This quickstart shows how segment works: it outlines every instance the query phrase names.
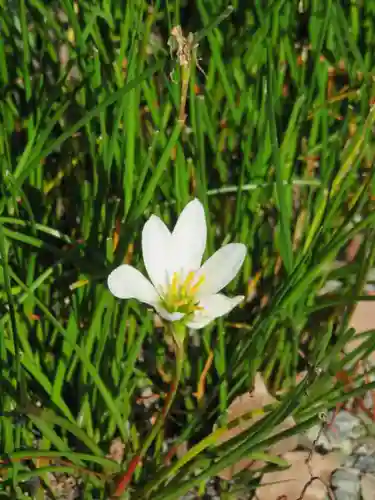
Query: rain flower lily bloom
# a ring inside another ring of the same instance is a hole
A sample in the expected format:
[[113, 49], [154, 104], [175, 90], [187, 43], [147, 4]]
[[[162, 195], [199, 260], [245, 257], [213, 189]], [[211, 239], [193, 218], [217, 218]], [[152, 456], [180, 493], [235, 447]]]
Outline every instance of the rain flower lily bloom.
[[142, 234], [142, 249], [144, 262], [150, 281], [132, 266], [124, 264], [113, 270], [108, 277], [108, 287], [113, 295], [122, 299], [134, 298], [153, 307], [161, 317], [170, 322], [181, 321], [189, 328], [199, 329], [204, 327], [213, 320], [228, 313], [243, 300], [243, 295], [231, 298], [219, 293], [236, 276], [242, 265], [246, 254], [246, 247], [242, 244], [231, 243], [222, 247], [201, 266], [202, 259], [206, 244], [207, 230], [203, 205], [196, 199], [187, 204], [180, 215], [172, 233], [158, 216], [152, 215], [144, 226]]

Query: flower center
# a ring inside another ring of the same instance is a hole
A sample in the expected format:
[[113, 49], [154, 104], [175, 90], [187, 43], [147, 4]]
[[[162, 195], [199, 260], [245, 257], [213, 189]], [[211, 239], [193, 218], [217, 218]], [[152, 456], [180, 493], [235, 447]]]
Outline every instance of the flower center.
[[187, 315], [192, 313], [202, 308], [198, 305], [199, 301], [196, 297], [197, 292], [204, 281], [204, 275], [202, 275], [195, 281], [195, 272], [189, 272], [184, 280], [181, 279], [181, 274], [177, 272], [173, 274], [170, 283], [165, 290], [163, 290], [161, 294], [163, 307], [169, 312], [181, 312]]

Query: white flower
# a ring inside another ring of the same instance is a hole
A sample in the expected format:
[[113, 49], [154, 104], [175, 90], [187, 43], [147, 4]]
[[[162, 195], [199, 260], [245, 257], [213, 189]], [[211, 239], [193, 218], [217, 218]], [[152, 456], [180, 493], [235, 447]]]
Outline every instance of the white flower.
[[142, 237], [142, 247], [144, 263], [151, 282], [143, 276], [138, 270], [128, 264], [121, 265], [112, 271], [108, 278], [108, 287], [113, 295], [122, 299], [134, 298], [153, 307], [161, 317], [169, 321], [183, 320], [188, 327], [194, 329], [201, 329], [216, 318], [228, 313], [243, 300], [243, 295], [230, 298], [218, 293], [222, 289], [236, 276], [243, 263], [246, 253], [246, 245], [231, 243], [221, 248], [201, 266], [202, 259], [206, 244], [207, 229], [203, 205], [196, 199], [186, 205], [177, 221], [172, 233], [158, 216], [152, 215], [143, 228]]

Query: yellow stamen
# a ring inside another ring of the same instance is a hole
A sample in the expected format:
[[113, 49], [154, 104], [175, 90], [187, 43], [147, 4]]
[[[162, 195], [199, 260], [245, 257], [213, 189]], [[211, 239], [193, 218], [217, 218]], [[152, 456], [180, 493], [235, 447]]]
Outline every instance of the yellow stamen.
[[177, 308], [188, 304], [189, 303], [189, 299], [184, 299], [184, 298], [180, 300], [175, 302], [175, 305]]
[[193, 271], [190, 271], [187, 276], [184, 283], [184, 287], [187, 291], [189, 289], [191, 284], [193, 281], [195, 274]]
[[199, 288], [203, 283], [205, 280], [205, 276], [203, 275], [201, 275], [196, 283], [191, 287], [190, 292], [193, 296], [197, 292]]
[[172, 277], [172, 279], [169, 291], [169, 295], [173, 298], [177, 296], [178, 288], [178, 273], [174, 273]]
[[198, 280], [194, 283], [196, 275], [195, 271], [190, 271], [186, 276], [184, 280], [181, 279], [181, 274], [177, 272], [173, 273], [169, 286], [163, 291], [160, 294], [163, 299], [163, 304], [166, 309], [171, 312], [180, 311], [187, 315], [191, 314], [198, 310], [203, 310], [203, 308], [198, 305], [198, 301], [195, 295], [204, 280], [204, 275], [200, 276]]

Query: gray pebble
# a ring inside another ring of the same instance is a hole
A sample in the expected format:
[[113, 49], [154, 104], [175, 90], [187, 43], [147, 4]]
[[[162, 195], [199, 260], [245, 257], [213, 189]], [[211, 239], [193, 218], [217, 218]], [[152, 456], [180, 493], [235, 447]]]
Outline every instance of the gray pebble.
[[349, 439], [356, 439], [363, 435], [364, 431], [362, 424], [359, 418], [346, 411], [340, 411], [336, 416], [332, 425], [327, 431], [328, 438], [334, 441]]
[[346, 467], [338, 469], [333, 473], [331, 480], [331, 484], [334, 491], [336, 500], [360, 500], [360, 472], [358, 469]]
[[357, 454], [352, 456], [348, 457], [346, 464], [347, 466], [352, 467], [359, 470], [360, 472], [365, 473], [370, 472], [371, 474], [375, 472], [375, 455], [363, 455]]
[[299, 439], [300, 444], [304, 447], [310, 449], [312, 448], [313, 442], [317, 446], [327, 451], [332, 451], [332, 445], [325, 433], [321, 431], [321, 426], [315, 425], [310, 429], [305, 432]]
[[360, 497], [359, 493], [355, 495], [352, 494], [342, 490], [337, 490], [334, 495], [335, 500], [360, 500]]
[[[305, 440], [301, 439], [301, 444], [305, 447], [309, 441], [309, 444], [315, 443], [315, 446], [320, 447], [327, 451], [331, 451], [334, 449], [340, 449], [346, 454], [350, 454], [353, 446], [353, 441], [363, 436], [366, 431], [360, 419], [346, 411], [342, 410], [336, 416], [332, 425], [327, 425], [326, 424], [322, 432], [321, 425], [317, 425], [311, 428], [305, 435]], [[328, 422], [331, 422], [333, 414], [331, 412], [328, 416]]]

